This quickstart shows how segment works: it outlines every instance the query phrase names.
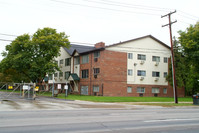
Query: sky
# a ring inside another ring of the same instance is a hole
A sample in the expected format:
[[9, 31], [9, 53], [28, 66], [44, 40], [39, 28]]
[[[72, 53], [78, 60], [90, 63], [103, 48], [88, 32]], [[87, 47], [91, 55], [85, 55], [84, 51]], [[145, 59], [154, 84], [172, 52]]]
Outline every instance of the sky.
[[[151, 35], [170, 46], [169, 27], [162, 27], [162, 25], [168, 24], [168, 17], [161, 18], [161, 15], [167, 14], [176, 10], [177, 11], [170, 16], [172, 21], [178, 20], [172, 26], [172, 35], [177, 37], [179, 36], [178, 31], [180, 30], [185, 31], [187, 27], [199, 21], [199, 7], [198, 9], [199, 1], [197, 0], [0, 0], [0, 12], [1, 16], [0, 25], [0, 53], [5, 50], [5, 46], [12, 42], [8, 40], [14, 40], [18, 36], [27, 33], [32, 35], [40, 28], [48, 27], [57, 29], [57, 32], [65, 32], [69, 37], [69, 42], [84, 45], [84, 43], [93, 44], [103, 41], [107, 45], [129, 40], [147, 35]], [[0, 60], [4, 59], [0, 54]]]

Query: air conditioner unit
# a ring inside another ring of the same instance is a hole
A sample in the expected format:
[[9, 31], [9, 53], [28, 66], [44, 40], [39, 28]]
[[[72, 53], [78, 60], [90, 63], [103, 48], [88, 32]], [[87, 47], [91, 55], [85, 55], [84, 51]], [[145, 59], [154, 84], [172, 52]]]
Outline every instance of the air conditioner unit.
[[94, 61], [97, 62], [98, 60], [98, 58], [94, 58]]
[[63, 66], [63, 64], [59, 64], [61, 65], [58, 67], [62, 68]]
[[159, 62], [157, 62], [156, 61], [155, 66], [158, 66], [159, 64]]
[[158, 81], [159, 79], [160, 78], [155, 78], [155, 81]]
[[62, 80], [62, 78], [58, 78], [60, 79], [61, 82]]
[[57, 81], [57, 78], [54, 78], [55, 81]]
[[96, 75], [95, 73], [94, 78], [97, 78], [97, 74]]
[[144, 80], [144, 77], [140, 77], [140, 80]]
[[143, 61], [142, 59], [140, 62], [141, 65], [145, 63], [144, 59]]

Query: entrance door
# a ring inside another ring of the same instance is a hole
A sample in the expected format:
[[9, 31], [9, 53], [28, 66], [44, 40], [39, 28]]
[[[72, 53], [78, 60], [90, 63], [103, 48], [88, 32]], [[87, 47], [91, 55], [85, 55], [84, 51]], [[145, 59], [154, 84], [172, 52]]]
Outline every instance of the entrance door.
[[81, 95], [88, 95], [88, 86], [81, 86]]

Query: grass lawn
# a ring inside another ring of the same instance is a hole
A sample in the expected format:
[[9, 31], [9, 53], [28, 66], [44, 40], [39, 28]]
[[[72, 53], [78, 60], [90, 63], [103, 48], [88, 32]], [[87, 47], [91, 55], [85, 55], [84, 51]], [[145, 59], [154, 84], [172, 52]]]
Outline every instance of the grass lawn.
[[[66, 98], [66, 99], [75, 100], [91, 101], [96, 102], [174, 102], [174, 98], [162, 97], [114, 97], [98, 96], [85, 96], [81, 95], [83, 96], [77, 95], [68, 95]], [[183, 98], [178, 98], [179, 102], [191, 102], [193, 101], [191, 97], [187, 97]], [[65, 95], [63, 94], [62, 94], [57, 97], [58, 98], [65, 99]]]
[[[66, 98], [66, 99], [75, 100], [91, 101], [94, 102], [135, 102], [132, 104], [147, 105], [152, 105], [169, 106], [187, 106], [192, 105], [193, 100], [192, 97], [190, 97], [178, 98], [179, 104], [174, 104], [174, 98], [164, 97], [115, 97], [97, 96], [93, 96], [75, 95], [68, 95]], [[42, 92], [38, 93], [37, 91], [37, 95], [40, 96], [47, 96], [52, 97], [52, 93], [50, 92]], [[59, 94], [57, 98], [64, 99], [65, 99], [65, 95], [66, 94]], [[150, 103], [152, 102], [161, 102], [159, 103]], [[183, 102], [192, 102], [190, 103], [181, 103]], [[10, 92], [11, 92], [11, 90], [7, 90]], [[143, 103], [138, 103], [140, 102], [145, 102]], [[167, 102], [171, 102], [172, 103], [167, 103]], [[19, 93], [19, 91], [16, 92]]]

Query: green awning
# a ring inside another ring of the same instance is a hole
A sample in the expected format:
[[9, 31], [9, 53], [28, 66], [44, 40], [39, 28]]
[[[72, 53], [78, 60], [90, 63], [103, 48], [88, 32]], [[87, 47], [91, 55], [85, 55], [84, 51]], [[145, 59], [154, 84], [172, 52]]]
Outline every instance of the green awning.
[[69, 81], [74, 80], [75, 81], [79, 81], [80, 79], [76, 73], [72, 73], [72, 75], [71, 73], [68, 79]]

